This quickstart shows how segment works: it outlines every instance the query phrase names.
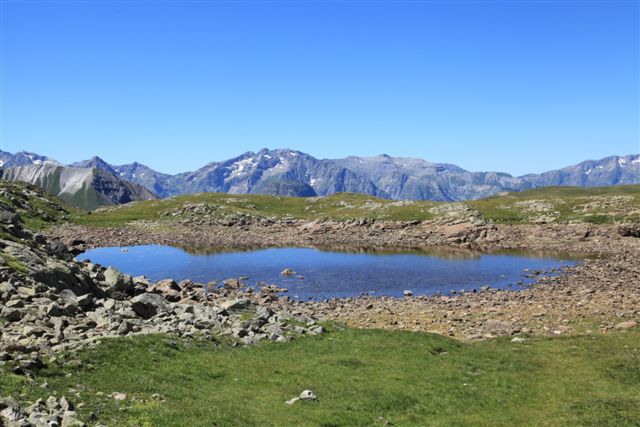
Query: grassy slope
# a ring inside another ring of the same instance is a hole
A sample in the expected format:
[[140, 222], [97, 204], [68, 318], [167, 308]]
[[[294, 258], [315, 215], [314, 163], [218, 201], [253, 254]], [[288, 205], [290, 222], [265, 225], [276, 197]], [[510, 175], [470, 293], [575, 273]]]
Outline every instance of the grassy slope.
[[[163, 212], [171, 214], [186, 204], [202, 204], [215, 207], [212, 211], [216, 215], [224, 216], [233, 213], [241, 213], [269, 217], [288, 217], [302, 219], [327, 219], [344, 220], [356, 218], [368, 218], [398, 220], [430, 220], [437, 216], [429, 210], [443, 203], [424, 201], [402, 203], [380, 199], [371, 196], [343, 193], [323, 198], [299, 198], [256, 195], [234, 195], [214, 193], [204, 193], [161, 200], [140, 202], [101, 210], [88, 215], [78, 215], [73, 220], [82, 224], [100, 226], [119, 226], [135, 220], [169, 220], [175, 216], [163, 216]], [[543, 214], [555, 217], [557, 222], [578, 221], [597, 223], [623, 221], [640, 221], [640, 185], [585, 189], [570, 187], [554, 187], [517, 193], [510, 193], [476, 201], [464, 202], [467, 206], [480, 212], [485, 218], [501, 223], [526, 223]], [[533, 212], [525, 204], [532, 202], [547, 205], [548, 212]]]
[[534, 213], [527, 209], [526, 202], [540, 202], [548, 204], [549, 208], [546, 213], [556, 217], [556, 222], [577, 221], [596, 223], [609, 223], [617, 220], [630, 221], [640, 221], [640, 185], [621, 186], [590, 188], [564, 187], [551, 187], [516, 193], [509, 193], [475, 201], [467, 202], [471, 207], [480, 211], [485, 218], [498, 222], [513, 223], [520, 223], [527, 222]]
[[312, 220], [319, 219], [327, 219], [346, 220], [356, 218], [374, 218], [400, 220], [429, 219], [434, 216], [427, 211], [437, 203], [428, 201], [405, 204], [358, 194], [342, 193], [322, 198], [279, 197], [260, 195], [234, 195], [219, 193], [203, 193], [160, 200], [138, 202], [100, 210], [87, 216], [75, 216], [74, 221], [84, 224], [100, 226], [121, 225], [134, 220], [160, 220], [173, 218], [162, 214], [179, 209], [186, 204], [202, 204], [214, 206], [215, 215], [222, 216], [237, 213], [244, 213], [258, 216], [282, 218], [287, 217]]
[[[396, 425], [559, 425], [628, 426], [640, 424], [640, 331], [602, 335], [532, 339], [523, 344], [512, 343], [506, 338], [467, 345], [444, 337], [419, 333], [366, 330], [335, 330], [321, 337], [307, 338], [284, 344], [265, 343], [251, 348], [214, 347], [210, 344], [170, 344], [166, 337], [154, 336], [113, 340], [77, 355], [83, 362], [84, 368], [49, 369], [41, 374], [57, 394], [71, 396], [70, 388], [78, 389], [80, 396], [71, 399], [88, 403], [80, 413], [97, 412], [102, 421], [112, 425], [263, 425], [385, 425], [384, 420]], [[48, 395], [52, 391], [29, 385], [22, 378], [0, 371], [0, 395], [23, 393], [32, 398]], [[148, 402], [118, 404], [109, 398], [95, 396], [97, 391], [110, 394], [116, 390]], [[283, 403], [304, 389], [311, 389], [319, 396], [319, 402], [299, 402], [291, 407]], [[149, 399], [153, 393], [162, 393], [168, 401], [160, 402]]]
[[[27, 228], [34, 230], [40, 230], [49, 227], [54, 224], [62, 222], [66, 216], [70, 216], [72, 213], [76, 215], [82, 215], [84, 211], [71, 207], [61, 199], [44, 192], [41, 188], [21, 183], [12, 183], [0, 180], [0, 201], [14, 208], [23, 220]], [[25, 195], [25, 191], [30, 192]]]

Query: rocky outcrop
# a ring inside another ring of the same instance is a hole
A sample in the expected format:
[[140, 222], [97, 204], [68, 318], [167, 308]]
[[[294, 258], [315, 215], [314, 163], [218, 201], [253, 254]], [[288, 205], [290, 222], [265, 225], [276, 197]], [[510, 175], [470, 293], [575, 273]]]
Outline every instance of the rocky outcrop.
[[79, 420], [73, 404], [64, 396], [58, 398], [55, 396], [51, 396], [45, 400], [40, 399], [29, 405], [23, 405], [17, 400], [11, 397], [0, 400], [0, 426], [3, 422], [8, 426], [18, 426], [22, 427], [35, 426], [52, 426], [75, 427], [81, 427], [87, 425]]
[[[301, 334], [317, 334], [323, 331], [310, 316], [297, 314], [285, 309], [275, 311], [265, 305], [272, 296], [246, 291], [242, 281], [233, 280], [234, 286], [207, 285], [185, 281], [179, 283], [169, 280], [151, 284], [143, 277], [133, 278], [116, 270], [87, 262], [78, 262], [63, 244], [27, 230], [20, 216], [11, 205], [0, 203], [0, 342], [0, 362], [18, 375], [35, 376], [48, 365], [57, 352], [93, 346], [103, 338], [140, 334], [163, 333], [185, 338], [212, 339], [225, 335], [240, 345], [250, 345], [262, 340], [287, 341]], [[0, 401], [0, 425], [82, 425], [66, 400], [54, 400], [25, 405], [9, 400]]]

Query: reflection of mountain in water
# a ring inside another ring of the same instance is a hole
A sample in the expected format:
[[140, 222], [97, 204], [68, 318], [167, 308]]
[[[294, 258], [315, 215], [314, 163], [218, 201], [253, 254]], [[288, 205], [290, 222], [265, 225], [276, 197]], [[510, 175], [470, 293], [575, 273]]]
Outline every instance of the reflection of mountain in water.
[[[432, 256], [449, 260], [459, 260], [478, 259], [484, 255], [518, 255], [535, 258], [552, 259], [580, 259], [584, 257], [575, 254], [559, 253], [539, 250], [535, 251], [514, 250], [484, 251], [476, 249], [450, 247], [449, 246], [422, 248], [408, 247], [409, 248], [369, 247], [342, 245], [337, 245], [333, 246], [305, 246], [299, 248], [314, 249], [322, 252], [354, 254], [385, 255], [411, 255]], [[272, 249], [275, 247], [253, 247], [249, 248], [245, 247], [238, 248], [230, 247], [199, 247], [177, 246], [190, 255], [211, 255], [227, 253], [240, 253], [255, 252], [268, 249]]]

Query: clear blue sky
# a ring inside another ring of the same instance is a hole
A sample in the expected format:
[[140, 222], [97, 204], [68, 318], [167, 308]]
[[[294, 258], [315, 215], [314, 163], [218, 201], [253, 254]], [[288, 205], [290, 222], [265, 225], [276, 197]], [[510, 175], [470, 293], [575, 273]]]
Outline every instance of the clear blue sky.
[[30, 150], [68, 162], [98, 155], [115, 164], [139, 161], [164, 172], [181, 172], [259, 148], [295, 148], [321, 158], [381, 154], [420, 157], [433, 161], [454, 163], [471, 170], [498, 170], [518, 174], [552, 169], [592, 158], [640, 152], [640, 7], [638, 1], [365, 2], [56, 1], [2, 1], [2, 149], [6, 151]]

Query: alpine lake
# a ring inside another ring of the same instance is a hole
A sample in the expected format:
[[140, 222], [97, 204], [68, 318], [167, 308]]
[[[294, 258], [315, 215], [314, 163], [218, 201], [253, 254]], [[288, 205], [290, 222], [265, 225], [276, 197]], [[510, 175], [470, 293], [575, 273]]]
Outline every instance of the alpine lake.
[[560, 273], [563, 268], [575, 265], [581, 261], [577, 257], [565, 254], [552, 254], [532, 252], [506, 252], [492, 253], [463, 250], [399, 250], [389, 251], [363, 248], [334, 250], [290, 247], [233, 251], [185, 249], [171, 246], [146, 245], [126, 247], [110, 247], [91, 249], [78, 256], [78, 260], [86, 260], [106, 266], [112, 266], [132, 276], [144, 276], [152, 282], [163, 279], [188, 280], [204, 283], [217, 282], [220, 286], [223, 280], [231, 278], [241, 279], [249, 287], [259, 288], [269, 283], [287, 289], [286, 296], [302, 300], [323, 300], [333, 298], [357, 297], [362, 295], [402, 297], [408, 290], [415, 296], [479, 291], [486, 287], [516, 290], [532, 285], [540, 275], [550, 276]]

